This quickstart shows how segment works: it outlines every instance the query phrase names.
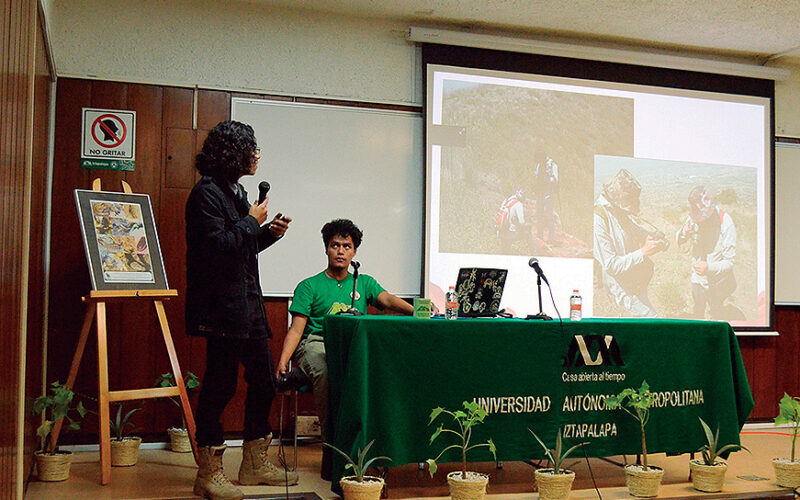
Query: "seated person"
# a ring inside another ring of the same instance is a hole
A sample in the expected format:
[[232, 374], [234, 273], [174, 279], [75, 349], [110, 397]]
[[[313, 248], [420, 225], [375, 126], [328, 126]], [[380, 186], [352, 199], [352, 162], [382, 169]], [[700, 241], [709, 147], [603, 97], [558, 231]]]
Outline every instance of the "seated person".
[[[353, 276], [348, 270], [362, 239], [362, 232], [351, 220], [337, 219], [325, 224], [321, 230], [328, 260], [327, 268], [318, 274], [300, 282], [296, 288], [289, 311], [293, 317], [282, 350], [276, 373], [277, 378], [287, 373], [289, 361], [293, 354], [299, 366], [313, 383], [313, 394], [324, 438], [326, 428], [328, 391], [327, 366], [324, 342], [323, 319], [326, 314], [333, 314], [350, 309], [353, 286]], [[360, 273], [358, 280], [354, 307], [363, 313], [367, 313], [367, 306], [371, 305], [409, 315], [414, 311], [412, 305], [383, 289], [373, 277]]]

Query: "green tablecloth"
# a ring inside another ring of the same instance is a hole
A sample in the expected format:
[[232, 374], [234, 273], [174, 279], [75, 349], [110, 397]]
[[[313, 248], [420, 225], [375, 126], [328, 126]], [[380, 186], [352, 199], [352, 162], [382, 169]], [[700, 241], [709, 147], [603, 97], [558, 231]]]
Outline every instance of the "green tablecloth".
[[[682, 453], [695, 451], [705, 442], [698, 416], [715, 428], [719, 423], [721, 443], [739, 443], [739, 432], [754, 405], [735, 334], [727, 323], [677, 320], [617, 320], [587, 319], [580, 322], [549, 322], [502, 319], [423, 320], [394, 316], [327, 316], [324, 321], [330, 392], [328, 440], [347, 452], [363, 447], [372, 439], [377, 440], [369, 455], [388, 455], [396, 465], [420, 462], [437, 455], [448, 438], [444, 435], [428, 446], [433, 427], [427, 424], [432, 407], [460, 408], [463, 400], [477, 400], [490, 409], [484, 424], [475, 428], [473, 443], [493, 437], [499, 460], [511, 461], [542, 457], [542, 451], [526, 429], [534, 430], [546, 443], [553, 444], [557, 428], [563, 428], [567, 442], [590, 441], [585, 450], [591, 457], [640, 453], [641, 442], [638, 425], [625, 411], [604, 409], [604, 395], [616, 394], [626, 387], [638, 387], [645, 378], [658, 397], [647, 428], [648, 452]], [[333, 485], [342, 476], [344, 461], [334, 454]], [[471, 461], [489, 461], [492, 457], [484, 447], [471, 456]], [[443, 456], [442, 462], [460, 460], [456, 454]]]

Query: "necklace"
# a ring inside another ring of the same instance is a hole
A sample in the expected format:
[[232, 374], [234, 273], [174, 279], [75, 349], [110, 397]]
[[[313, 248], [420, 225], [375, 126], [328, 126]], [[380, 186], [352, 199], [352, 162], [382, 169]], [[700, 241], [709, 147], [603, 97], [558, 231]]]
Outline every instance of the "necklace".
[[330, 274], [329, 270], [326, 269], [325, 274], [330, 278], [336, 281], [337, 283], [338, 288], [342, 288], [344, 280], [348, 278], [345, 275], [345, 278], [341, 279], [339, 279], [335, 277]]

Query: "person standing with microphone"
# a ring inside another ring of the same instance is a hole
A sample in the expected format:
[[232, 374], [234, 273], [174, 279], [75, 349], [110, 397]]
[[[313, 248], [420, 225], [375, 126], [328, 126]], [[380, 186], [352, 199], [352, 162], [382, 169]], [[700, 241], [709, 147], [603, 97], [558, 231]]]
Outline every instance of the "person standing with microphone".
[[222, 468], [222, 458], [225, 448], [220, 416], [236, 391], [239, 364], [243, 364], [247, 390], [245, 410], [243, 456], [238, 480], [243, 485], [266, 484], [273, 485], [296, 484], [298, 479], [296, 472], [286, 472], [269, 462], [267, 454], [272, 435], [268, 419], [275, 390], [272, 376], [273, 366], [268, 340], [271, 335], [265, 314], [257, 264], [257, 254], [278, 241], [287, 231], [291, 218], [278, 214], [266, 225], [268, 217], [266, 190], [261, 190], [264, 199], [250, 204], [243, 186], [238, 182], [242, 176], [255, 174], [261, 157], [252, 127], [236, 121], [222, 121], [210, 131], [196, 160], [196, 168], [203, 177], [191, 191], [185, 209], [187, 254], [186, 329], [188, 335], [206, 337], [206, 366], [196, 411], [198, 458], [199, 469], [194, 487], [194, 494], [211, 499], [241, 499], [244, 495], [225, 475]]

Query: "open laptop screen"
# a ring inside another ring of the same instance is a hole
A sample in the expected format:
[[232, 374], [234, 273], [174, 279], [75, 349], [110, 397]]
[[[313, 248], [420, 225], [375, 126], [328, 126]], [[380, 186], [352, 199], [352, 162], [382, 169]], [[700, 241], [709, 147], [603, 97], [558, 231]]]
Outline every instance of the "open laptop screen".
[[504, 269], [482, 268], [460, 268], [456, 284], [459, 306], [459, 317], [470, 317], [493, 316], [499, 311], [501, 299], [508, 271]]

